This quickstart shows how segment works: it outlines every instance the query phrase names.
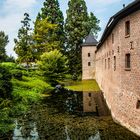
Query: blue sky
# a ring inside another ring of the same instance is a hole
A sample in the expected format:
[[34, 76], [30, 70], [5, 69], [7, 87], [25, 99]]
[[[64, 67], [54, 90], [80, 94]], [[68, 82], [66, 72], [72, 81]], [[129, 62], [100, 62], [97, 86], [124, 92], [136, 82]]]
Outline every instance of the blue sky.
[[[10, 42], [9, 43], [6, 48], [7, 52], [8, 55], [12, 55], [15, 56], [15, 54], [13, 50], [14, 44], [13, 39], [17, 37], [17, 34], [18, 30], [21, 26], [20, 22], [23, 18], [23, 14], [26, 12], [28, 12], [29, 13], [32, 20], [33, 21], [34, 21], [37, 14], [40, 10], [43, 5], [43, 2], [46, 0], [0, 0], [0, 30], [5, 31], [5, 32], [9, 37]], [[135, 0], [85, 0], [86, 4], [87, 4], [88, 12], [93, 12], [100, 21], [101, 31], [99, 34], [98, 40], [99, 39], [100, 39], [102, 33], [110, 17], [123, 8], [123, 4], [127, 4], [126, 5], [130, 3]], [[64, 17], [66, 17], [66, 10], [68, 9], [67, 5], [69, 0], [59, 0], [61, 10], [63, 11]]]

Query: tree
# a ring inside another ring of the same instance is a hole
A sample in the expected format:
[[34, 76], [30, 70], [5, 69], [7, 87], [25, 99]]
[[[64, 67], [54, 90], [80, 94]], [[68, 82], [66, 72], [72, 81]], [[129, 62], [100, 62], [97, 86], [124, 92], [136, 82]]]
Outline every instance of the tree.
[[99, 27], [100, 20], [98, 20], [96, 16], [91, 12], [90, 12], [88, 24], [89, 24], [89, 28], [88, 26], [89, 31], [93, 36], [97, 37], [98, 32], [102, 29]]
[[53, 34], [53, 32], [57, 27], [57, 25], [55, 24], [49, 23], [47, 18], [43, 19], [41, 19], [37, 21], [36, 20], [35, 27], [35, 34], [33, 35], [34, 43], [33, 47], [35, 51], [36, 49], [35, 54], [34, 52], [36, 58], [39, 59], [40, 59], [40, 57], [44, 52], [48, 52], [53, 50], [56, 49], [60, 50], [60, 46], [59, 41], [54, 41], [52, 40], [50, 34], [50, 30]]
[[11, 98], [12, 85], [10, 81], [11, 79], [11, 75], [7, 68], [1, 65], [3, 64], [0, 64], [0, 65], [0, 98], [4, 99]]
[[7, 55], [6, 54], [6, 49], [5, 48], [9, 41], [8, 39], [8, 35], [4, 35], [6, 34], [2, 31], [0, 31], [0, 62], [5, 61]]
[[86, 4], [84, 0], [70, 0], [68, 4], [67, 16], [65, 26], [66, 35], [67, 39], [67, 44], [66, 48], [68, 51], [69, 64], [71, 75], [72, 73], [75, 77], [76, 78], [81, 72], [81, 48], [80, 46], [83, 40], [88, 33], [88, 16]]
[[[59, 5], [58, 0], [45, 0], [44, 5], [43, 3], [43, 8], [42, 8], [40, 13], [38, 14], [35, 24], [40, 20], [46, 19], [47, 18], [48, 23], [57, 25], [57, 29], [56, 27], [55, 30], [51, 30], [51, 28], [48, 32], [49, 34], [49, 38], [47, 35], [46, 37], [49, 43], [50, 42], [58, 42], [60, 47], [60, 50], [62, 50], [64, 45], [64, 30], [63, 28], [64, 24], [64, 20], [62, 12], [60, 9]], [[36, 31], [36, 25], [35, 27], [35, 33]]]
[[47, 81], [53, 84], [58, 80], [60, 80], [64, 78], [66, 73], [67, 73], [67, 58], [64, 56], [63, 56], [61, 52], [57, 50], [55, 50], [48, 52], [44, 53], [41, 57], [41, 59], [38, 63], [39, 67], [42, 72], [45, 79]]
[[19, 63], [23, 63], [23, 62], [27, 64], [28, 67], [30, 60], [31, 62], [33, 57], [32, 54], [32, 47], [31, 47], [33, 42], [32, 39], [30, 24], [31, 18], [30, 20], [29, 15], [30, 14], [26, 13], [24, 15], [24, 19], [20, 22], [22, 23], [22, 27], [19, 29], [18, 34], [18, 39], [14, 39], [15, 44], [15, 48], [14, 49], [17, 55], [18, 55], [18, 59], [17, 59]]
[[73, 78], [77, 79], [77, 76], [81, 73], [82, 69], [81, 51], [81, 47], [80, 47], [83, 42], [83, 39], [91, 32], [97, 35], [98, 30], [100, 29], [98, 25], [99, 22], [92, 12], [89, 16], [88, 14], [86, 4], [84, 0], [70, 0], [68, 4], [67, 16], [65, 24], [66, 38], [67, 38], [66, 49], [69, 61], [69, 63], [70, 73], [75, 77]]

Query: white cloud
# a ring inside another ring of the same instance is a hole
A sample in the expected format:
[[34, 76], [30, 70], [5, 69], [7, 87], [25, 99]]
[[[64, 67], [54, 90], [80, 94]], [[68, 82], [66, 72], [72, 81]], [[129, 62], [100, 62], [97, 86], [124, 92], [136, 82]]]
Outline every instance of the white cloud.
[[23, 18], [23, 14], [26, 12], [30, 13], [28, 14], [32, 13], [32, 9], [35, 4], [37, 4], [37, 0], [5, 0], [2, 6], [0, 7], [2, 12], [0, 14], [0, 30], [5, 31], [6, 34], [8, 34], [10, 42], [9, 43], [6, 48], [7, 50], [7, 52], [10, 56], [10, 54], [15, 55], [13, 49], [14, 46], [13, 39], [16, 38], [18, 30], [19, 29], [21, 25], [20, 22]]

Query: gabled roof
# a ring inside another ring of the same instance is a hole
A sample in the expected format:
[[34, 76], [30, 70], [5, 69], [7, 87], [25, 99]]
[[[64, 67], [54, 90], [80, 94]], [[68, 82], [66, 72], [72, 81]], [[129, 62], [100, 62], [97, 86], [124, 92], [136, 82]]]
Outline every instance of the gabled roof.
[[80, 46], [96, 46], [98, 43], [94, 36], [90, 34], [85, 38], [85, 42]]
[[106, 39], [110, 34], [118, 22], [125, 17], [133, 13], [138, 10], [140, 10], [140, 0], [135, 0], [135, 1], [131, 3], [127, 6], [111, 17], [106, 27], [100, 40], [97, 47], [97, 52], [98, 50], [104, 42]]

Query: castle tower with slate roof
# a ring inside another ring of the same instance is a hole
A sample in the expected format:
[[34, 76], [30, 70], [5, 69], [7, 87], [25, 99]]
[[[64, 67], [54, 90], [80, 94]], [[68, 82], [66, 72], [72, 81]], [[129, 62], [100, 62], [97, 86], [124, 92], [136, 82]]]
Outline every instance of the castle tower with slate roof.
[[94, 37], [94, 36], [90, 34], [85, 38], [85, 42], [81, 45], [82, 47], [82, 73], [83, 71], [82, 75], [82, 79], [84, 80], [89, 79], [95, 79], [95, 55], [96, 47], [98, 42], [97, 41]]

